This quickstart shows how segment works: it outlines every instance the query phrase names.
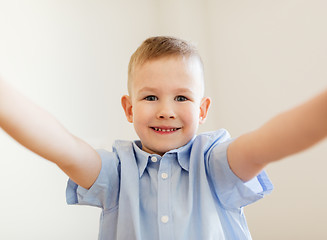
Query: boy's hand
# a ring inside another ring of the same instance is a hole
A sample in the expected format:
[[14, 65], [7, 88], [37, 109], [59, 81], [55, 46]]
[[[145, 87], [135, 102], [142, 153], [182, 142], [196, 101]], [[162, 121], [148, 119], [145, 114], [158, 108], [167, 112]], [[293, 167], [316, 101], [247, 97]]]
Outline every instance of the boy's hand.
[[327, 136], [327, 91], [326, 91], [309, 101], [297, 107], [279, 115], [269, 121], [260, 128], [252, 132], [243, 135], [230, 144], [227, 153], [229, 164], [233, 172], [244, 181], [248, 181], [254, 177], [269, 163], [280, 159], [310, 147]]
[[8, 84], [0, 78], [0, 127], [4, 129], [8, 134], [21, 144], [37, 154], [55, 163], [75, 182], [79, 185], [85, 188], [89, 188], [95, 181], [100, 171], [101, 165], [101, 161], [99, 156], [95, 150], [89, 145], [81, 140], [72, 135], [51, 115], [37, 106], [20, 94]]

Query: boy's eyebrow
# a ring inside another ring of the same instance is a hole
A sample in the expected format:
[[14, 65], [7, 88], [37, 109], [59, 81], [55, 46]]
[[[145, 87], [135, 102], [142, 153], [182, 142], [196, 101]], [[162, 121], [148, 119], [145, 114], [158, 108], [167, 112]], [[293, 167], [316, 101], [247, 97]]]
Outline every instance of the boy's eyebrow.
[[146, 87], [141, 88], [138, 92], [147, 92], [147, 91], [151, 92], [156, 91], [156, 88]]
[[[155, 92], [159, 90], [160, 90], [160, 89], [149, 87], [145, 87], [141, 88], [138, 92], [140, 93], [141, 92]], [[178, 93], [179, 92], [183, 92], [194, 93], [191, 89], [187, 88], [178, 88], [174, 90], [174, 91]]]

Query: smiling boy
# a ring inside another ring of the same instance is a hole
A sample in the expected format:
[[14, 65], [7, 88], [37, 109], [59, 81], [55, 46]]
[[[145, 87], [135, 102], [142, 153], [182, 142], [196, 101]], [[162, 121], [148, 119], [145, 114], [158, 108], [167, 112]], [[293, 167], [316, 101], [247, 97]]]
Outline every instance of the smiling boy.
[[199, 124], [205, 121], [210, 103], [210, 99], [203, 96], [203, 78], [202, 65], [199, 58], [195, 56], [163, 56], [158, 59], [149, 60], [143, 64], [135, 66], [130, 78], [130, 96], [122, 96], [122, 103], [128, 121], [134, 124], [135, 130], [141, 140], [144, 151], [161, 155], [170, 150], [181, 147], [190, 141], [196, 133]]
[[[4, 82], [0, 80], [0, 126], [20, 143], [41, 156], [57, 164], [70, 178], [67, 188], [67, 203], [72, 204], [90, 205], [102, 208], [99, 239], [141, 240], [166, 239], [186, 240], [199, 239], [251, 239], [243, 212], [243, 207], [259, 199], [272, 190], [272, 186], [263, 169], [267, 164], [307, 148], [326, 137], [327, 133], [327, 91], [307, 102], [287, 112], [280, 114], [255, 131], [243, 135], [233, 140], [225, 129], [197, 135], [198, 125], [205, 121], [210, 104], [210, 99], [204, 96], [203, 69], [201, 60], [194, 46], [180, 39], [169, 37], [153, 37], [143, 42], [133, 55], [129, 64], [128, 95], [122, 96], [122, 104], [128, 121], [132, 123], [140, 139], [136, 141], [115, 141], [112, 152], [101, 150], [95, 151], [91, 146], [69, 133], [51, 116], [24, 98]], [[35, 119], [41, 120], [36, 124]], [[41, 130], [36, 133], [33, 129]]]

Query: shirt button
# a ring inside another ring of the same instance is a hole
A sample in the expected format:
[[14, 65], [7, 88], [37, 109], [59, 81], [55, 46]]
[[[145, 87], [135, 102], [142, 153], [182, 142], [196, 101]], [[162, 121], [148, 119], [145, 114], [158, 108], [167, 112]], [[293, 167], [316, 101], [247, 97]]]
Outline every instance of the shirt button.
[[166, 215], [165, 215], [161, 217], [161, 222], [163, 223], [167, 223], [169, 221], [169, 217]]
[[164, 172], [164, 173], [161, 174], [162, 179], [167, 179], [168, 178], [168, 174]]
[[151, 161], [153, 162], [157, 162], [157, 157], [153, 156], [152, 158], [151, 156]]

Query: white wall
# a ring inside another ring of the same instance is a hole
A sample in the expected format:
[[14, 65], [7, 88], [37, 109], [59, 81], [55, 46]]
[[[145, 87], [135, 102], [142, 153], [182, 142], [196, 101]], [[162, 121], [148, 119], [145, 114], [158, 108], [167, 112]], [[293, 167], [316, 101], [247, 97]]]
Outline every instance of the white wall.
[[[120, 105], [120, 97], [126, 92], [127, 66], [130, 55], [145, 38], [157, 31], [155, 6], [153, 1], [33, 1], [0, 1], [0, 73], [26, 95], [53, 114], [69, 130], [95, 147], [105, 147], [111, 150], [111, 145], [115, 138], [132, 139], [136, 138], [131, 125], [127, 123]], [[1, 132], [0, 137], [0, 181], [2, 186], [0, 196], [0, 239], [85, 239], [97, 239], [99, 218], [99, 210], [95, 208], [67, 206], [65, 200], [65, 188], [67, 177], [52, 164], [25, 150]]]
[[[198, 45], [205, 64], [207, 93], [214, 99], [208, 122], [200, 128], [203, 131], [225, 127], [235, 136], [257, 127], [276, 114], [303, 101], [326, 87], [326, 45], [327, 31], [324, 24], [327, 20], [325, 12], [327, 5], [324, 1], [300, 1], [290, 0], [262, 1], [258, 0], [250, 1], [233, 0], [229, 1], [172, 0], [160, 1], [143, 0], [139, 1], [35, 1], [0, 1], [0, 73], [23, 93], [50, 112], [74, 134], [84, 139], [95, 147], [103, 147], [110, 150], [113, 139], [136, 139], [133, 128], [125, 119], [120, 106], [120, 96], [126, 92], [127, 65], [131, 54], [144, 39], [153, 35], [173, 35], [193, 41]], [[0, 181], [2, 185], [0, 196], [0, 239], [96, 239], [98, 230], [99, 210], [95, 208], [67, 206], [65, 202], [65, 186], [67, 178], [57, 167], [24, 149], [0, 131]], [[254, 239], [323, 239], [327, 237], [324, 227], [324, 217], [327, 213], [326, 202], [324, 171], [326, 167], [327, 145], [326, 140], [308, 151], [291, 157], [284, 161], [268, 166], [267, 170], [275, 186], [274, 193], [246, 209], [247, 219]]]
[[[215, 102], [214, 115], [216, 122], [212, 127], [216, 128], [222, 126], [230, 130], [233, 136], [237, 136], [245, 132], [258, 127], [274, 115], [304, 101], [327, 87], [326, 55], [327, 29], [326, 1], [305, 1], [289, 0], [263, 1], [259, 0], [249, 1], [235, 1], [208, 1], [210, 33], [208, 37], [211, 41], [213, 60], [210, 68], [214, 70], [207, 81], [214, 84], [215, 93]], [[325, 189], [327, 185], [326, 175], [327, 161], [327, 140], [308, 151], [288, 158], [281, 162], [272, 164], [267, 169], [275, 188], [272, 194], [256, 204], [250, 206], [245, 210], [249, 226], [254, 239], [263, 239], [268, 240], [281, 239], [285, 240], [292, 239], [302, 240], [307, 239], [327, 239], [327, 233], [325, 227], [326, 206], [327, 196]]]

